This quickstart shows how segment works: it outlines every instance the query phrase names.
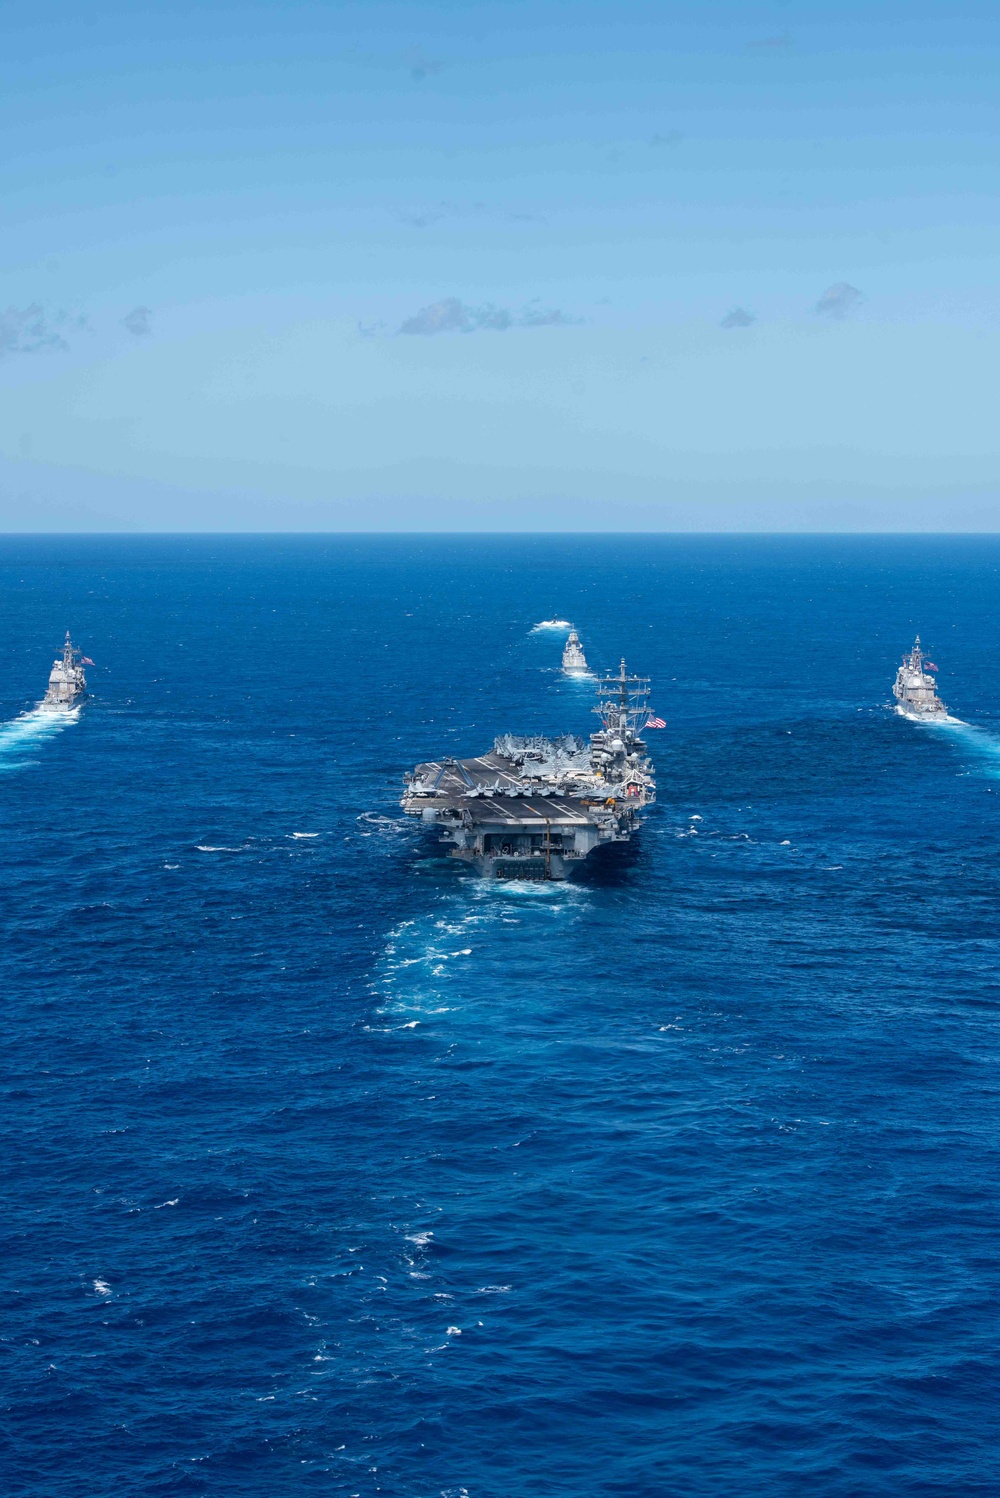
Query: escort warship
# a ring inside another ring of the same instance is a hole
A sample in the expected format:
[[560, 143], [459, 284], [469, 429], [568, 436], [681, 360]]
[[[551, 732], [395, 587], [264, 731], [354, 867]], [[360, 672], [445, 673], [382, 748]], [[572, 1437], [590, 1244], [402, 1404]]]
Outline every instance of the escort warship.
[[69, 631], [67, 631], [61, 657], [55, 660], [51, 671], [45, 696], [41, 704], [43, 710], [58, 711], [70, 708], [86, 693], [86, 678], [83, 668], [84, 664], [94, 664], [72, 644]]
[[562, 668], [565, 673], [572, 675], [578, 675], [589, 674], [589, 669], [579, 636], [575, 629], [571, 629], [562, 654]]
[[597, 684], [597, 712], [602, 725], [588, 743], [573, 734], [555, 738], [501, 735], [488, 754], [465, 760], [450, 758], [420, 764], [404, 777], [403, 811], [437, 827], [452, 857], [474, 866], [479, 873], [490, 878], [526, 880], [566, 880], [596, 848], [629, 840], [644, 808], [655, 800], [654, 770], [641, 734], [648, 723], [659, 727], [662, 720], [650, 718], [648, 678], [627, 675], [624, 659], [617, 675], [602, 678]]
[[930, 672], [936, 671], [937, 667], [923, 656], [918, 635], [912, 650], [905, 655], [898, 669], [892, 693], [896, 699], [896, 711], [904, 716], [922, 720], [948, 718], [948, 709], [936, 692], [936, 683]]

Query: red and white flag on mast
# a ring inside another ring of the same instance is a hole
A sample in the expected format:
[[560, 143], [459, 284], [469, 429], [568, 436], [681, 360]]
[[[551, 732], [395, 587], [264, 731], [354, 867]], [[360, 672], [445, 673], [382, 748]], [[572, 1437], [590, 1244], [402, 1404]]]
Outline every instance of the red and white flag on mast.
[[655, 716], [649, 718], [645, 728], [659, 729], [663, 729], [667, 726], [665, 720]]

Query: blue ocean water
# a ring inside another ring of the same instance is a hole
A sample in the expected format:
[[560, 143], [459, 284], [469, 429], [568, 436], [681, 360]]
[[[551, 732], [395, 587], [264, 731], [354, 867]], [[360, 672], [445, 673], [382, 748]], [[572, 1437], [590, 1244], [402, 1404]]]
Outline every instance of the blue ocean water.
[[[4, 1492], [36, 1498], [329, 1494], [405, 1498], [683, 1498], [995, 1494], [998, 1488], [1000, 716], [1000, 539], [7, 537], [0, 544], [0, 814], [2, 830]], [[635, 845], [593, 862], [572, 885], [486, 884], [456, 865], [397, 809], [401, 772], [422, 758], [486, 749], [497, 731], [590, 731], [590, 687], [558, 672], [559, 638], [531, 627], [555, 613], [575, 620], [592, 663], [629, 665], [654, 677], [659, 800]], [[961, 725], [915, 726], [885, 710], [897, 659], [918, 629], [940, 669], [941, 691]], [[27, 718], [67, 625], [90, 656], [92, 696], [71, 722]]]

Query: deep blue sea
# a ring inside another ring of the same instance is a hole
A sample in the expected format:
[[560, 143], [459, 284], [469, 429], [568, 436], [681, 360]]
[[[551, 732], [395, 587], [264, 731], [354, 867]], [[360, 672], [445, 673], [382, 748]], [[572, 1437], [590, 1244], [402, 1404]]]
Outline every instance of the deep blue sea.
[[[961, 1498], [1000, 1491], [1000, 1069], [1000, 538], [96, 537], [0, 539], [0, 792], [3, 1058], [2, 1352], [6, 1494], [20, 1498], [297, 1498], [308, 1494], [398, 1498]], [[629, 666], [653, 677], [659, 798], [638, 839], [567, 885], [484, 883], [397, 808], [404, 769], [442, 753], [481, 753], [499, 731], [591, 732], [591, 688], [558, 672], [561, 637], [531, 627], [553, 614], [575, 621], [592, 664]], [[919, 630], [958, 725], [912, 725], [886, 709], [897, 660]], [[30, 716], [66, 627], [96, 663], [78, 718], [53, 726]]]

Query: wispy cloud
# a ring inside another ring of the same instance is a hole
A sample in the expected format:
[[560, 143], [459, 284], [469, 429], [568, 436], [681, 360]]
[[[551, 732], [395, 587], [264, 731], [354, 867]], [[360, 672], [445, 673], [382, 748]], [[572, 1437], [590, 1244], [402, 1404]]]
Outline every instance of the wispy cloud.
[[469, 333], [482, 330], [504, 331], [516, 327], [568, 326], [578, 321], [557, 309], [544, 308], [536, 301], [520, 309], [510, 309], [488, 304], [478, 307], [471, 307], [454, 297], [448, 297], [428, 305], [402, 322], [398, 330], [400, 334], [429, 336], [451, 332]]
[[842, 320], [851, 314], [864, 299], [863, 293], [848, 283], [842, 281], [827, 288], [813, 307], [813, 311], [817, 314], [838, 320]]
[[399, 221], [410, 227], [421, 229], [431, 226], [450, 216], [454, 211], [451, 205], [442, 202], [426, 207], [399, 211], [396, 215]]
[[138, 306], [121, 319], [122, 324], [133, 336], [140, 337], [150, 336], [152, 332], [151, 321], [151, 309], [143, 306]]
[[64, 312], [50, 313], [39, 302], [22, 309], [11, 307], [0, 313], [0, 357], [13, 354], [29, 354], [49, 349], [68, 351], [69, 346], [63, 332], [86, 326], [86, 318], [81, 316], [73, 317]]
[[793, 38], [787, 34], [773, 35], [752, 40], [746, 44], [746, 52], [786, 52], [792, 49], [794, 45]]
[[579, 325], [582, 319], [569, 316], [557, 309], [546, 309], [533, 302], [523, 309], [518, 320], [518, 325], [525, 327], [560, 326]]
[[395, 212], [397, 220], [410, 227], [420, 229], [430, 227], [446, 219], [485, 217], [510, 222], [547, 222], [542, 215], [528, 212], [520, 212], [491, 208], [484, 202], [460, 203], [441, 200], [435, 203], [406, 208]]
[[737, 306], [725, 315], [720, 322], [720, 327], [727, 330], [746, 328], [756, 322], [756, 316], [741, 306]]
[[650, 147], [655, 148], [666, 146], [676, 146], [683, 142], [684, 138], [683, 133], [678, 130], [672, 130], [664, 134], [655, 134], [650, 138], [648, 143]]
[[494, 216], [484, 202], [458, 203], [445, 200], [441, 200], [435, 203], [404, 209], [398, 212], [396, 216], [403, 223], [415, 228], [427, 228], [445, 219], [460, 218], [471, 218], [485, 216]]
[[446, 332], [470, 332], [485, 328], [502, 331], [513, 325], [513, 316], [508, 310], [496, 307], [490, 304], [477, 308], [466, 306], [457, 298], [449, 297], [428, 305], [403, 322], [398, 331], [402, 334], [430, 336]]
[[441, 60], [428, 57], [421, 48], [411, 48], [404, 56], [404, 60], [410, 72], [412, 78], [416, 81], [422, 81], [428, 77], [440, 72], [448, 65]]

